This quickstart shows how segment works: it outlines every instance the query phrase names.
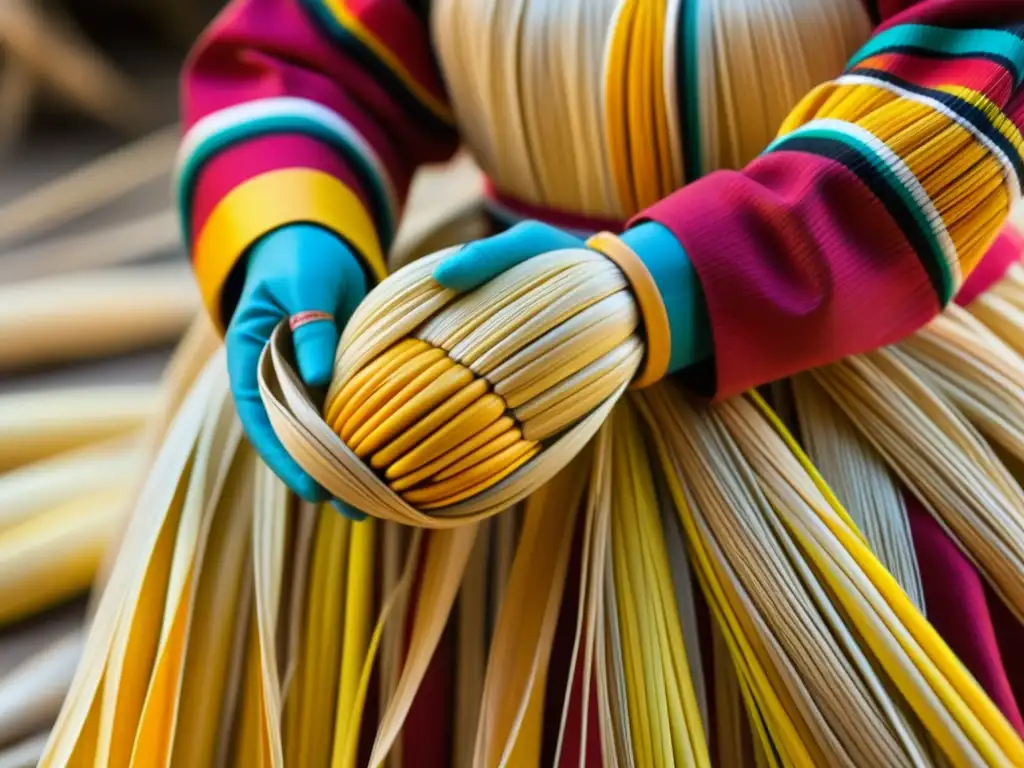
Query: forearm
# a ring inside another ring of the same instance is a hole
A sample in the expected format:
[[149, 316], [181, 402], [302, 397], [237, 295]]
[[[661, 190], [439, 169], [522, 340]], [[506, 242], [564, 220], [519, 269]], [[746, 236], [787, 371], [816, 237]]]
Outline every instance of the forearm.
[[1012, 202], [1019, 197], [1022, 161], [1020, 75], [1024, 70], [1024, 42], [1006, 29], [1007, 21], [1024, 20], [1024, 2], [922, 2], [896, 16], [860, 51], [845, 74], [813, 91], [792, 113], [774, 144], [744, 170], [711, 174], [647, 210], [637, 220], [655, 220], [673, 232], [701, 280], [713, 334], [718, 396], [722, 396], [894, 341], [917, 329], [951, 300], [998, 234]]
[[[178, 199], [200, 284], [214, 320], [223, 324], [230, 316], [247, 247], [272, 229], [294, 222], [314, 222], [334, 232], [361, 255], [371, 279], [384, 275], [384, 255], [396, 227], [411, 176], [418, 164], [447, 158], [457, 145], [449, 108], [434, 64], [425, 23], [415, 10], [399, 0], [352, 3], [322, 3], [317, 0], [236, 0], [225, 9], [197, 45], [187, 65], [182, 86], [187, 130], [178, 163]], [[208, 235], [211, 221], [219, 235]]]

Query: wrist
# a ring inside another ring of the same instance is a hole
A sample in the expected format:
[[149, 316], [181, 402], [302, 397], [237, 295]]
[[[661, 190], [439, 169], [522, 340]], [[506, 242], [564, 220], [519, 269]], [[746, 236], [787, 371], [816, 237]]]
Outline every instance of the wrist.
[[713, 349], [710, 323], [703, 291], [693, 265], [679, 241], [667, 228], [655, 222], [645, 221], [624, 232], [619, 238], [632, 250], [648, 269], [658, 289], [668, 317], [670, 332], [670, 352], [668, 372], [676, 372], [711, 357]]
[[263, 254], [291, 254], [296, 258], [322, 264], [324, 269], [341, 270], [346, 285], [351, 285], [365, 294], [368, 283], [367, 269], [359, 255], [334, 231], [318, 224], [302, 223], [292, 223], [268, 233], [255, 242], [250, 249], [248, 256], [249, 267], [264, 258]]

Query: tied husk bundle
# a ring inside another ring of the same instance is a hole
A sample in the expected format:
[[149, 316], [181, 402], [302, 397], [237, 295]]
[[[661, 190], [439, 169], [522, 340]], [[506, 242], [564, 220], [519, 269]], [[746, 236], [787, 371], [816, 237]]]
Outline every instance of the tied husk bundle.
[[345, 329], [322, 416], [302, 386], [291, 362], [287, 334], [279, 327], [261, 361], [261, 394], [276, 432], [287, 449], [312, 476], [338, 498], [376, 517], [428, 528], [442, 528], [484, 518], [524, 498], [564, 468], [594, 434], [636, 374], [645, 351], [637, 332], [641, 316], [626, 277], [610, 259], [582, 247], [548, 253], [512, 268], [476, 290], [463, 294], [444, 288], [432, 278], [433, 268], [451, 251], [441, 251], [395, 273], [367, 296]]

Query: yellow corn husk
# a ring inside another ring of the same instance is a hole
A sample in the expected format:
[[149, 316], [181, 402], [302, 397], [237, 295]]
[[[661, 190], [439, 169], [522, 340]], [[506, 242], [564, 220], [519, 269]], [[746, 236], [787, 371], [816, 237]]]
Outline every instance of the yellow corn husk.
[[156, 412], [160, 401], [160, 388], [154, 385], [97, 386], [0, 395], [0, 471], [5, 471], [93, 443], [134, 433]]
[[182, 334], [199, 307], [199, 298], [190, 269], [186, 263], [113, 268], [59, 275], [0, 286], [0, 333], [6, 341], [0, 348], [0, 371], [120, 354], [171, 343]]
[[102, 443], [63, 453], [0, 475], [0, 536], [7, 530], [52, 508], [81, 496], [109, 489], [130, 488], [137, 473], [144, 465], [137, 451], [137, 438], [130, 437]]
[[[240, 522], [244, 525], [236, 534], [244, 534], [246, 515], [252, 503], [245, 504], [252, 482], [253, 462], [241, 456], [235, 462], [241, 439], [241, 429], [230, 400], [225, 399], [217, 409], [211, 411], [196, 449], [195, 462], [181, 512], [168, 582], [159, 641], [144, 702], [138, 717], [131, 754], [132, 765], [170, 765], [174, 741], [175, 719], [183, 686], [188, 640], [205, 628], [193, 623], [199, 577], [210, 544], [219, 543], [224, 534], [218, 530], [218, 541], [212, 541], [212, 528], [219, 518], [230, 516], [236, 525]], [[209, 703], [219, 699], [208, 689]], [[205, 749], [213, 750], [209, 738]], [[189, 739], [194, 740], [197, 734], [189, 734]], [[211, 559], [211, 566], [220, 564]]]
[[626, 404], [618, 410], [612, 421], [612, 489], [614, 498], [611, 533], [614, 580], [624, 644], [630, 652], [624, 654], [627, 689], [635, 693], [632, 742], [638, 758], [648, 750], [652, 761], [678, 765], [711, 766], [674, 592], [668, 552], [664, 541], [651, 464], [632, 411]]
[[[221, 353], [207, 364], [210, 337], [199, 333], [197, 360], [178, 359], [172, 419], [148, 430], [163, 441], [96, 608], [83, 658], [41, 764], [336, 766], [402, 766], [422, 763], [405, 728], [435, 652], [449, 638], [457, 653], [445, 707], [453, 765], [538, 765], [553, 747], [557, 765], [579, 749], [581, 766], [597, 740], [607, 766], [688, 765], [1014, 765], [1024, 760], [1024, 744], [921, 616], [916, 570], [890, 457], [857, 434], [859, 428], [815, 377], [803, 380], [787, 412], [826, 478], [822, 479], [771, 410], [755, 395], [711, 407], [696, 405], [669, 382], [617, 402], [618, 388], [584, 420], [595, 440], [548, 441], [515, 491], [504, 480], [469, 500], [482, 506], [415, 508], [357, 523], [298, 502], [237, 437]], [[493, 457], [468, 453], [392, 492], [387, 472], [407, 457], [389, 443], [369, 453], [370, 468], [355, 454], [386, 420], [387, 397], [366, 405], [387, 379], [366, 374], [367, 390], [331, 408], [344, 374], [330, 393], [324, 421], [295, 374], [283, 331], [263, 356], [261, 385], [277, 429], [318, 478], [339, 476], [383, 507], [432, 477], [443, 483]], [[433, 295], [410, 290], [409, 305], [384, 306], [385, 315], [460, 346], [475, 333], [498, 346], [501, 323], [474, 325], [474, 294], [449, 301], [415, 324], [401, 313]], [[965, 424], [967, 407], [931, 378], [928, 361], [906, 345], [894, 353]], [[404, 436], [407, 443], [430, 439], [467, 404], [461, 400], [435, 424], [426, 408]], [[360, 322], [371, 369], [394, 329], [365, 315]], [[514, 384], [525, 388], [550, 386], [556, 368], [538, 364]], [[569, 631], [573, 644], [569, 668], [554, 664], [555, 633]], [[508, 507], [537, 480], [536, 460], [552, 475], [516, 507]], [[714, 630], [703, 635], [701, 594], [710, 607]], [[351, 450], [332, 428], [349, 420]], [[374, 682], [380, 702], [367, 707]], [[565, 604], [578, 580], [579, 598]]]
[[886, 466], [881, 456], [860, 438], [853, 424], [810, 375], [805, 374], [794, 378], [793, 386], [802, 437], [809, 456], [867, 541], [872, 551], [900, 584], [919, 610], [924, 610], [925, 602], [903, 494], [893, 474]]
[[216, 763], [218, 735], [226, 730], [232, 690], [232, 678], [229, 671], [233, 655], [233, 643], [243, 621], [239, 621], [238, 606], [245, 604], [245, 569], [250, 563], [247, 557], [252, 523], [252, 507], [251, 478], [254, 466], [253, 456], [241, 454], [232, 469], [210, 528], [205, 550], [199, 566], [179, 692], [176, 701], [176, 722], [173, 732], [172, 764], [202, 766]]
[[347, 590], [343, 626], [343, 639], [337, 690], [337, 703], [334, 721], [334, 739], [330, 765], [334, 768], [345, 768], [355, 765], [357, 740], [361, 719], [356, 713], [362, 675], [369, 651], [373, 603], [373, 581], [372, 576], [376, 531], [376, 521], [369, 521], [366, 525], [358, 526], [351, 532], [346, 583]]
[[333, 708], [321, 706], [323, 701], [334, 701], [337, 697], [342, 629], [345, 604], [345, 588], [352, 522], [327, 507], [318, 514], [313, 557], [309, 577], [309, 590], [303, 624], [303, 646], [286, 706], [288, 728], [285, 733], [285, 752], [288, 765], [329, 765], [335, 714]]
[[[457, 601], [457, 652], [455, 672], [454, 736], [452, 763], [454, 768], [468, 768], [472, 766], [476, 726], [484, 688], [487, 659], [488, 557], [493, 539], [495, 520], [481, 523], [467, 566]], [[401, 754], [394, 749], [391, 755], [396, 766], [400, 766]]]
[[[261, 393], [276, 432], [301, 465], [334, 495], [378, 517], [424, 527], [446, 527], [480, 519], [504, 509], [550, 478], [585, 444], [637, 370], [644, 350], [634, 333], [640, 318], [624, 275], [609, 259], [592, 251], [577, 249], [550, 253], [513, 268], [481, 288], [460, 297], [433, 281], [430, 271], [446, 252], [426, 257], [396, 273], [370, 293], [346, 327], [323, 419], [317, 414], [291, 366], [285, 336], [279, 330], [261, 362]], [[386, 484], [370, 468], [384, 472]]]
[[[485, 678], [476, 738], [474, 765], [536, 765], [540, 756], [540, 719], [547, 671], [565, 576], [568, 565], [575, 522], [586, 487], [588, 471], [586, 454], [572, 462], [549, 483], [527, 499], [522, 533], [496, 627]], [[530, 595], [544, 596], [543, 600], [531, 600]]]
[[[622, 402], [601, 432], [596, 445], [583, 556], [584, 579], [581, 600], [586, 596], [589, 605], [579, 615], [576, 653], [570, 676], [577, 673], [580, 634], [585, 626], [588, 635], [584, 652], [584, 692], [590, 689], [593, 676], [609, 676], [599, 691], [618, 689], [626, 692], [624, 699], [604, 706], [618, 708], [617, 722], [605, 751], [642, 764], [710, 766], [702, 707], [693, 671], [700, 658], [692, 625], [684, 630], [684, 622], [693, 617], [688, 577], [675, 562], [662, 513], [649, 457], [632, 406]], [[609, 633], [621, 641], [621, 663], [594, 669], [595, 633]], [[583, 713], [589, 711], [589, 696], [583, 696]]]
[[[874, 758], [857, 755], [886, 755], [879, 764], [927, 763], [929, 746], [916, 736], [919, 729], [938, 745], [952, 765], [1010, 765], [1024, 759], [1024, 744], [865, 545], [862, 536], [772, 412], [758, 398], [733, 400], [705, 412], [696, 410], [668, 385], [644, 392], [645, 415], [658, 443], [672, 492], [699, 564], [701, 577], [730, 644], [751, 717], [764, 717], [763, 728], [755, 724], [768, 752], [775, 747], [786, 764], [874, 764]], [[717, 489], [739, 494], [744, 483], [761, 494], [723, 504], [703, 487], [718, 472]], [[800, 611], [794, 607], [774, 614], [803, 590], [820, 595]], [[762, 581], [773, 571], [778, 578], [792, 567], [796, 571], [775, 588]], [[751, 560], [735, 548], [742, 543], [764, 553]], [[884, 679], [900, 691], [902, 699], [892, 699]], [[763, 569], [749, 571], [749, 563], [760, 561]], [[824, 681], [829, 692], [813, 693]], [[760, 507], [761, 523], [751, 514]], [[699, 473], [694, 462], [707, 463]], [[767, 548], [782, 547], [773, 555]]]
[[[446, 624], [458, 592], [458, 588], [475, 543], [477, 525], [468, 525], [449, 531], [435, 531], [425, 537], [422, 572], [419, 581], [419, 593], [410, 631], [409, 649], [391, 699], [382, 705], [377, 734], [371, 755], [370, 764], [377, 765], [387, 756], [399, 733]], [[416, 549], [412, 549], [405, 571], [410, 575]], [[408, 586], [400, 583], [393, 595], [400, 595]], [[381, 610], [381, 622], [391, 613]], [[348, 746], [350, 756], [354, 746]]]
[[920, 375], [912, 357], [898, 346], [846, 360], [812, 372], [818, 381], [907, 486], [930, 509], [1018, 617], [1024, 617], [1024, 527], [1024, 492], [978, 430], [930, 382], [930, 377]]
[[[166, 367], [160, 383], [159, 403], [155, 413], [146, 420], [137, 456], [151, 468], [172, 421], [188, 393], [221, 344], [207, 316], [203, 313], [196, 317], [174, 351]], [[112, 541], [96, 578], [89, 614], [93, 613], [94, 603], [100, 597], [110, 575], [125, 532], [123, 527]], [[147, 479], [142, 473], [133, 477], [133, 504]]]
[[96, 492], [63, 503], [54, 508], [22, 522], [0, 533], [0, 626], [6, 625], [87, 590], [92, 582], [110, 540], [117, 532], [120, 520], [127, 512], [128, 492], [116, 488]]
[[[137, 645], [142, 642], [141, 634], [158, 635], [169, 565], [184, 493], [182, 479], [190, 466], [208, 402], [217, 382], [215, 360], [194, 385], [172, 423], [146, 483], [139, 496], [118, 557], [94, 613], [83, 657], [65, 704], [50, 737], [40, 766], [65, 765], [72, 761], [95, 762], [103, 740], [108, 755], [112, 725], [104, 714], [107, 683], [131, 685], [136, 692], [135, 700], [140, 709], [149, 667], [145, 654], [139, 659], [141, 670], [130, 670], [134, 676], [126, 681], [122, 676], [126, 646], [132, 623], [137, 624]], [[127, 762], [128, 745], [121, 750]], [[156, 645], [155, 637], [146, 644]]]

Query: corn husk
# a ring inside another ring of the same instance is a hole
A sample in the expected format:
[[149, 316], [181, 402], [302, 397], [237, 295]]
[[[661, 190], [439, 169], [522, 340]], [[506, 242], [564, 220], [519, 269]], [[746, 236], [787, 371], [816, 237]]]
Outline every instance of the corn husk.
[[188, 265], [184, 263], [103, 269], [54, 276], [0, 286], [0, 331], [6, 339], [0, 350], [0, 371], [121, 354], [172, 343], [185, 331], [199, 307], [198, 293]]
[[110, 489], [130, 487], [136, 474], [145, 465], [137, 452], [138, 437], [130, 436], [66, 452], [25, 466], [13, 471], [0, 475], [0, 536], [9, 529], [46, 511], [81, 496]]
[[1012, 764], [1024, 758], [1024, 744], [866, 546], [862, 535], [763, 401], [736, 399], [711, 410], [697, 410], [669, 386], [660, 386], [644, 392], [645, 415], [656, 439], [674, 500], [686, 528], [706, 593], [730, 646], [754, 729], [767, 752], [778, 749], [783, 762], [838, 765], [887, 764], [927, 764], [932, 743], [955, 765]]
[[96, 209], [170, 172], [179, 138], [178, 126], [169, 126], [83, 165], [71, 173], [41, 185], [4, 206], [0, 218], [0, 242], [7, 243], [39, 235]]
[[6, 471], [93, 443], [129, 435], [138, 431], [149, 417], [158, 411], [161, 390], [156, 385], [115, 385], [82, 387], [0, 395], [0, 471]]
[[[370, 294], [346, 327], [323, 418], [315, 411], [290, 362], [286, 334], [279, 328], [261, 361], [261, 394], [278, 437], [306, 470], [337, 497], [378, 517], [428, 527], [446, 527], [484, 518], [518, 501], [555, 474], [590, 438], [640, 365], [643, 347], [634, 332], [640, 319], [623, 274], [607, 258], [585, 250], [567, 250], [542, 256], [511, 269], [482, 288], [460, 297], [432, 281], [431, 270], [445, 252], [425, 258], [393, 275]], [[389, 484], [383, 484], [371, 467], [382, 470]], [[456, 414], [461, 418], [438, 429]]]
[[87, 590], [95, 577], [109, 543], [119, 529], [120, 519], [125, 515], [128, 496], [126, 489], [114, 486], [69, 500], [19, 523], [0, 533], [0, 626], [7, 625]]

